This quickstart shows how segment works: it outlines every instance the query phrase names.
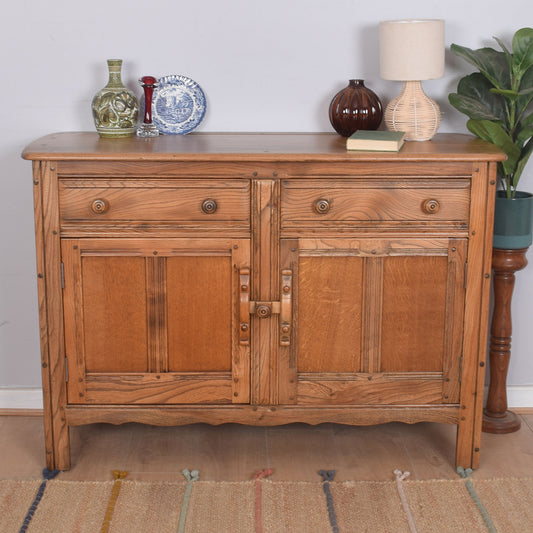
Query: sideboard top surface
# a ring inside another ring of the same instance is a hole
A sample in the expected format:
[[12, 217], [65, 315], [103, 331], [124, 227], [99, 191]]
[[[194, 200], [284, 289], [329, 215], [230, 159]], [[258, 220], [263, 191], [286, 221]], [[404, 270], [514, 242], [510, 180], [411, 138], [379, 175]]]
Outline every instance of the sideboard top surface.
[[195, 133], [187, 135], [175, 135], [144, 138], [133, 137], [118, 139], [103, 139], [95, 132], [64, 132], [47, 135], [33, 142], [24, 149], [22, 157], [29, 160], [79, 160], [164, 161], [247, 161], [251, 162], [270, 161], [286, 162], [309, 161], [317, 162], [340, 161], [426, 161], [430, 160], [463, 161], [503, 161], [506, 155], [495, 146], [470, 135], [445, 133], [436, 135], [431, 141], [415, 142], [406, 142], [400, 152], [347, 151], [345, 138], [333, 133]]

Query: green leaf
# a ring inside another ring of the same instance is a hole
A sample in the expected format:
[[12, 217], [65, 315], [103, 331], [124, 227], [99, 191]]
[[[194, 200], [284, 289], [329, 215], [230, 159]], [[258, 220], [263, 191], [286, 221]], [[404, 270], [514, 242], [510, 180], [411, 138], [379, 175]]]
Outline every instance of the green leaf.
[[533, 112], [532, 112], [523, 119], [521, 123], [522, 127], [528, 127], [533, 126]]
[[520, 91], [525, 91], [525, 90], [533, 88], [533, 66], [526, 71], [522, 77], [521, 82], [519, 88]]
[[491, 48], [485, 48], [474, 50], [454, 44], [451, 44], [451, 51], [466, 61], [478, 68], [481, 74], [487, 78], [497, 89], [511, 89], [510, 67], [505, 53], [497, 51]]
[[512, 64], [512, 53], [500, 39], [496, 37], [494, 37], [494, 38], [500, 46], [505, 54], [508, 62], [510, 64]]
[[511, 175], [515, 172], [517, 164], [521, 155], [520, 149], [514, 144], [513, 140], [499, 124], [486, 120], [468, 120], [467, 127], [472, 133], [485, 140], [494, 144], [504, 151], [507, 156], [507, 160], [501, 163], [505, 174]]
[[515, 33], [512, 44], [513, 52], [513, 61], [512, 66], [514, 75], [519, 82], [523, 76], [530, 67], [533, 66], [533, 28], [522, 28]]
[[498, 121], [499, 117], [495, 116], [486, 106], [474, 98], [460, 95], [455, 93], [451, 93], [448, 98], [451, 105], [466, 115], [471, 119], [478, 120], [494, 120]]
[[456, 96], [449, 95], [450, 103], [460, 111], [471, 118], [479, 120], [495, 120], [504, 122], [506, 119], [506, 114], [504, 97], [491, 93], [492, 85], [481, 73], [473, 73], [462, 78], [459, 82]]
[[515, 142], [518, 146], [522, 146], [529, 138], [533, 136], [533, 112], [521, 117], [518, 127], [516, 131]]
[[533, 151], [533, 138], [530, 138], [528, 142], [522, 150], [520, 158], [517, 163], [515, 171], [512, 178], [512, 187], [516, 190], [521, 176], [524, 169]]
[[519, 128], [517, 132], [515, 144], [522, 146], [529, 138], [533, 136], [533, 112], [527, 115], [521, 120]]
[[529, 139], [533, 136], [533, 125], [525, 126], [522, 125], [516, 136], [515, 144], [517, 144], [517, 146], [521, 146]]
[[521, 80], [519, 88], [519, 94], [521, 95], [517, 103], [517, 109], [519, 114], [523, 114], [525, 110], [529, 105], [533, 98], [533, 66], [526, 71]]

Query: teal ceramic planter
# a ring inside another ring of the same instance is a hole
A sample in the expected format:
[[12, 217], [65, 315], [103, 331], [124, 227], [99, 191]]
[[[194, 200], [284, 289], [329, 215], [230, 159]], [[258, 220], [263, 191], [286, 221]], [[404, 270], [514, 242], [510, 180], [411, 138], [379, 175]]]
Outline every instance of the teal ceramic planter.
[[533, 195], [525, 192], [517, 191], [515, 198], [506, 198], [504, 191], [497, 191], [495, 210], [493, 247], [500, 249], [519, 249], [528, 248], [532, 243], [533, 200]]

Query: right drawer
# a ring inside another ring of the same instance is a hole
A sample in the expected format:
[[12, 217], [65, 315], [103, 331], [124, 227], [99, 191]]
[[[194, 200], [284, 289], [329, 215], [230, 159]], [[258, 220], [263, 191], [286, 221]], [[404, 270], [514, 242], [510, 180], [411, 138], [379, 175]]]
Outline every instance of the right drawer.
[[281, 223], [283, 228], [305, 226], [337, 225], [378, 222], [450, 223], [454, 225], [466, 226], [469, 218], [470, 192], [470, 179], [409, 179], [395, 180], [387, 179], [357, 180], [324, 180], [288, 180], [283, 182], [281, 201]]

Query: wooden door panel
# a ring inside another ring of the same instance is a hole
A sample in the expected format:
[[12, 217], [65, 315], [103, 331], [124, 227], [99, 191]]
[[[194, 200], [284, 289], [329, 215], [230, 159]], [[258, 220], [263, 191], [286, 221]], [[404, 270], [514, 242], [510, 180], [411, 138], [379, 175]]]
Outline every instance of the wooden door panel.
[[82, 257], [81, 262], [83, 317], [85, 368], [87, 372], [148, 372], [147, 345], [146, 278], [145, 259], [138, 257]]
[[167, 259], [167, 307], [169, 327], [168, 344], [168, 370], [172, 372], [211, 371], [230, 371], [232, 362], [232, 290], [231, 257], [207, 256], [183, 257], [172, 257]]
[[380, 370], [384, 372], [435, 372], [442, 371], [444, 352], [444, 330], [446, 315], [446, 301], [448, 260], [446, 256], [401, 256], [385, 258], [384, 262], [383, 283], [382, 348]]
[[298, 372], [356, 372], [360, 370], [361, 360], [361, 336], [362, 282], [363, 268], [362, 259], [358, 257], [301, 257], [298, 268], [298, 292], [299, 296], [298, 329]]

